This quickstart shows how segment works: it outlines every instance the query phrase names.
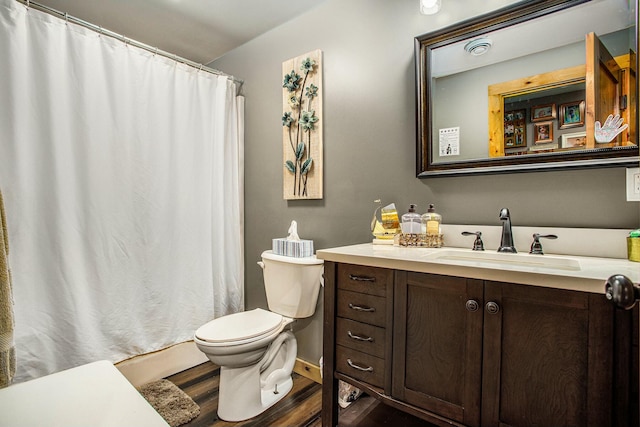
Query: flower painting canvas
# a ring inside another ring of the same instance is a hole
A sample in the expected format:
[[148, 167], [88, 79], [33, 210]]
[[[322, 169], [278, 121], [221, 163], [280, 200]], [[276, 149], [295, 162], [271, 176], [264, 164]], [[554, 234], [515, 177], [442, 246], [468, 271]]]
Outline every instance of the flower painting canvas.
[[323, 163], [322, 159], [323, 147], [322, 131], [323, 127], [322, 114], [322, 50], [316, 50], [283, 62], [282, 66], [283, 78], [282, 88], [283, 98], [283, 113], [282, 117], [283, 139], [283, 195], [285, 200], [306, 199], [323, 199]]

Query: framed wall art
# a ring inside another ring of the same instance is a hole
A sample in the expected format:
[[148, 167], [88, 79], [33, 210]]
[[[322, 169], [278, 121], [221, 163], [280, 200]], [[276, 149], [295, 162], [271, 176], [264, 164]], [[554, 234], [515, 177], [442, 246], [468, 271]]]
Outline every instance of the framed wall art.
[[561, 148], [584, 148], [586, 145], [586, 132], [568, 133], [561, 135]]
[[542, 144], [546, 143], [553, 142], [553, 121], [548, 121], [546, 122], [534, 123], [534, 144]]
[[505, 112], [504, 119], [504, 144], [505, 148], [519, 147], [526, 146], [526, 109], [519, 109], [521, 110], [516, 110]]
[[311, 199], [323, 199], [323, 106], [322, 50], [315, 50], [288, 60], [282, 63], [283, 82], [282, 87], [283, 100], [282, 133], [283, 167], [283, 199], [288, 200]]
[[559, 128], [561, 129], [584, 126], [585, 114], [585, 100], [580, 100], [582, 101], [578, 101], [562, 104], [560, 105], [559, 110]]
[[556, 107], [554, 103], [549, 103], [551, 104], [546, 104], [534, 106], [531, 109], [531, 122], [537, 122], [549, 120], [552, 120], [556, 118]]

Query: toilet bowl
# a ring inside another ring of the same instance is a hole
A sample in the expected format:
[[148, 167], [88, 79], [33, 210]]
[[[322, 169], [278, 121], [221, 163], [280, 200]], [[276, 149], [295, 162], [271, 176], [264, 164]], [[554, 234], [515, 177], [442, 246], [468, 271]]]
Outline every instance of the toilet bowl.
[[200, 350], [204, 352], [212, 362], [220, 366], [241, 367], [258, 362], [263, 356], [269, 346], [274, 340], [293, 320], [259, 308], [249, 311], [241, 312], [221, 317], [209, 322], [198, 329], [194, 335], [194, 340]]
[[297, 345], [293, 333], [285, 329], [292, 323], [292, 319], [258, 308], [250, 311], [237, 313], [216, 319], [204, 325], [195, 332], [194, 340], [199, 349], [214, 363], [220, 367], [218, 415], [221, 419], [234, 422], [248, 419], [262, 413], [290, 391], [293, 384], [291, 377], [297, 351]]
[[257, 309], [232, 314], [215, 319], [198, 328], [194, 335], [194, 341], [199, 349], [214, 363], [220, 367], [220, 380], [218, 396], [218, 415], [220, 419], [232, 422], [242, 421], [260, 414], [283, 398], [293, 388], [292, 373], [297, 353], [297, 342], [291, 329], [296, 318], [309, 317], [315, 310], [324, 262], [313, 257], [291, 259], [265, 251], [259, 264], [263, 269], [269, 310]]

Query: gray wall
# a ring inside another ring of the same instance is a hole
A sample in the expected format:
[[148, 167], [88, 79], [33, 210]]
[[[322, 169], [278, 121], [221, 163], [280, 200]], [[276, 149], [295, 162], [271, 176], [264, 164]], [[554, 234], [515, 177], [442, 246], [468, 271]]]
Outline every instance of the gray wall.
[[[296, 219], [301, 238], [313, 239], [316, 249], [367, 242], [371, 239], [369, 226], [375, 199], [380, 198], [386, 203], [395, 202], [402, 214], [410, 203], [416, 203], [421, 213], [433, 202], [446, 223], [498, 225], [498, 209], [509, 206], [515, 225], [599, 228], [634, 228], [640, 225], [639, 203], [625, 202], [625, 169], [620, 168], [420, 179], [415, 177], [415, 121], [413, 40], [416, 36], [510, 3], [506, 0], [485, 2], [452, 0], [443, 1], [443, 10], [435, 17], [418, 14], [418, 0], [327, 0], [299, 18], [275, 29], [227, 54], [209, 65], [245, 80], [243, 92], [246, 96], [245, 165], [245, 216], [246, 302], [248, 309], [267, 306], [260, 269], [256, 264], [263, 250], [271, 248], [271, 238], [286, 236], [290, 221]], [[324, 62], [324, 199], [313, 201], [285, 201], [282, 197], [281, 117], [282, 113], [282, 62], [315, 49], [323, 50]], [[316, 316], [295, 326], [300, 358], [316, 364], [322, 352], [322, 301], [320, 297]]]

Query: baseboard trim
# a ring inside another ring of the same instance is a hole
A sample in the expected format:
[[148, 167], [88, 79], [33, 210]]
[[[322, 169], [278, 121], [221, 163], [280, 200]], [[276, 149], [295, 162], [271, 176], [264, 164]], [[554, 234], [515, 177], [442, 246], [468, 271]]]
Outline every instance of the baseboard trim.
[[136, 387], [145, 384], [149, 382], [158, 380], [196, 366], [207, 361], [207, 356], [199, 350], [193, 341], [186, 341], [158, 351], [137, 356], [120, 362], [115, 364], [116, 368]]
[[[133, 357], [115, 364], [116, 368], [136, 387], [140, 386], [149, 382], [158, 380], [183, 371], [208, 361], [206, 355], [198, 349], [193, 341], [186, 341], [158, 351]], [[319, 366], [297, 358], [294, 367], [293, 371], [322, 385], [322, 380]]]
[[320, 370], [319, 366], [310, 363], [301, 359], [297, 358], [293, 370], [298, 374], [314, 381], [317, 383], [322, 384], [322, 379]]

